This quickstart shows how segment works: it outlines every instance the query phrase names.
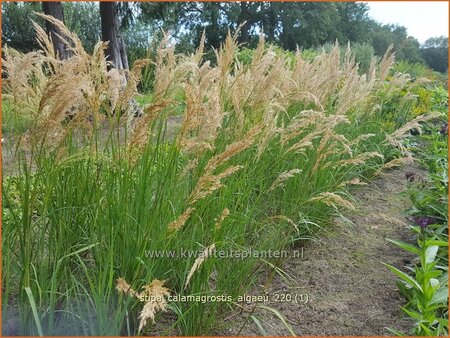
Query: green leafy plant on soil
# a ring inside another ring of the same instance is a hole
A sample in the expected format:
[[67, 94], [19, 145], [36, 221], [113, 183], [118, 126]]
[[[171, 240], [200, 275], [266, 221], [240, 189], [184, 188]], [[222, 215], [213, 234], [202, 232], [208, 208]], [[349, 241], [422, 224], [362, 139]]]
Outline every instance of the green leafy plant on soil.
[[[408, 273], [403, 272], [392, 266], [387, 266], [401, 279], [398, 285], [400, 290], [408, 302], [403, 309], [408, 316], [415, 321], [410, 334], [422, 336], [439, 336], [448, 334], [448, 124], [442, 120], [437, 120], [423, 127], [424, 132], [408, 145], [428, 170], [426, 178], [414, 172], [407, 172], [408, 186], [408, 194], [413, 204], [412, 208], [408, 211], [411, 216], [412, 228], [417, 238], [418, 246], [392, 241], [396, 245], [418, 256], [420, 262]], [[435, 102], [435, 107], [443, 111], [447, 110], [447, 105], [443, 99]], [[445, 96], [437, 87], [435, 97]], [[402, 334], [393, 329], [393, 333]]]
[[[418, 256], [420, 263], [411, 270], [411, 274], [406, 273], [390, 265], [385, 264], [391, 271], [399, 277], [400, 281], [397, 285], [408, 302], [402, 309], [408, 316], [414, 320], [414, 324], [410, 334], [420, 336], [445, 336], [448, 332], [448, 265], [444, 265], [438, 254], [439, 247], [448, 248], [448, 242], [429, 238], [421, 240], [418, 240], [418, 246], [414, 246], [406, 243], [391, 240], [392, 243]], [[391, 329], [390, 331], [399, 335], [405, 335], [400, 332]]]

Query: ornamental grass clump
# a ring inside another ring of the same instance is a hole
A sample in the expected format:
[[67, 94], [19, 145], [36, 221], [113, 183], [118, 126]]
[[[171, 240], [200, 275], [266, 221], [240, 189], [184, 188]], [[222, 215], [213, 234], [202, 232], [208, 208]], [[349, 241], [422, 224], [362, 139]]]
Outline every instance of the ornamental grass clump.
[[[41, 27], [35, 26], [41, 50], [22, 54], [8, 47], [4, 48], [4, 100], [8, 100], [14, 113], [32, 116], [32, 125], [18, 139], [16, 170], [3, 183], [3, 308], [18, 314], [19, 334], [39, 334], [122, 335], [146, 334], [157, 327], [161, 334], [167, 333], [161, 324], [181, 335], [210, 334], [225, 312], [235, 307], [234, 299], [248, 290], [261, 278], [260, 269], [271, 269], [280, 263], [275, 259], [246, 259], [218, 258], [213, 252], [257, 251], [262, 252], [286, 249], [298, 239], [313, 235], [326, 225], [336, 209], [356, 207], [351, 200], [351, 187], [362, 184], [387, 163], [400, 162], [403, 135], [429, 117], [420, 117], [398, 131], [383, 128], [383, 116], [376, 107], [378, 95], [399, 78], [389, 72], [394, 60], [389, 50], [379, 63], [373, 60], [367, 73], [360, 75], [350, 46], [342, 60], [338, 43], [330, 53], [325, 52], [310, 60], [297, 51], [293, 63], [279, 54], [261, 38], [251, 61], [245, 64], [238, 62], [239, 47], [235, 36], [229, 35], [217, 51], [215, 64], [203, 61], [205, 37], [194, 54], [178, 56], [168, 34], [160, 42], [155, 59], [137, 61], [130, 71], [120, 71], [110, 67], [105, 57], [105, 43], [99, 42], [91, 55], [86, 53], [78, 37], [53, 18], [44, 16], [62, 31], [72, 52], [68, 60], [57, 60], [53, 45]], [[133, 103], [144, 66], [151, 64], [156, 68], [151, 99], [136, 113]], [[231, 296], [227, 302], [168, 302], [169, 291], [174, 294], [190, 295]], [[142, 306], [138, 295], [162, 295], [160, 302], [145, 302]], [[129, 285], [142, 285], [151, 281], [140, 294]], [[396, 109], [406, 116], [410, 107], [399, 105]], [[33, 296], [36, 311], [29, 311]]]

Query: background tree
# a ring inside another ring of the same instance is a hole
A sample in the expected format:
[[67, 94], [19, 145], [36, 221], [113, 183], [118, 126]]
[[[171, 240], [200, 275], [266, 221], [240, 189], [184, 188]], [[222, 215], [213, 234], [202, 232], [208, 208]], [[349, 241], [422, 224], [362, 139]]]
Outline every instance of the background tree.
[[420, 48], [420, 44], [415, 38], [408, 36], [406, 28], [402, 26], [389, 24], [385, 25], [381, 25], [375, 22], [372, 22], [371, 26], [371, 43], [377, 55], [382, 55], [389, 45], [393, 44], [397, 60], [404, 60], [413, 63], [421, 63], [425, 61], [421, 58]]
[[[177, 42], [177, 52], [188, 53], [194, 51], [204, 30], [206, 34], [206, 59], [214, 60], [213, 48], [217, 49], [229, 30], [234, 31], [241, 23], [246, 22], [238, 36], [238, 41], [251, 49], [257, 45], [259, 36], [263, 31], [267, 41], [288, 50], [295, 50], [298, 46], [303, 49], [316, 49], [338, 40], [342, 45], [351, 42], [360, 58], [367, 61], [360, 69], [364, 69], [372, 54], [379, 56], [383, 55], [389, 45], [393, 43], [397, 60], [426, 64], [434, 69], [442, 72], [447, 70], [448, 43], [435, 38], [422, 46], [416, 39], [408, 35], [406, 28], [398, 25], [385, 25], [375, 21], [368, 16], [368, 6], [362, 3], [272, 2], [159, 2], [117, 2], [113, 3], [83, 2], [71, 2], [63, 4], [64, 12], [56, 13], [56, 17], [63, 15], [67, 27], [79, 36], [87, 51], [91, 52], [96, 42], [100, 39], [111, 42], [108, 51], [108, 58], [117, 68], [127, 68], [129, 62], [146, 56], [161, 36], [161, 29], [170, 34], [172, 40]], [[38, 48], [30, 19], [34, 20], [44, 27], [46, 23], [42, 19], [34, 15], [33, 11], [41, 11], [40, 4], [21, 2], [4, 2], [2, 6], [2, 23], [3, 43], [25, 52]]]
[[339, 2], [335, 4], [339, 20], [336, 26], [336, 30], [339, 35], [339, 40], [342, 42], [348, 42], [348, 41], [360, 43], [367, 43], [370, 39], [370, 25], [372, 20], [369, 18], [368, 13], [369, 8], [368, 4], [351, 2]]
[[422, 55], [424, 59], [431, 68], [437, 71], [442, 72], [447, 72], [448, 68], [448, 37], [441, 36], [428, 39], [424, 44], [422, 51]]
[[84, 48], [90, 53], [93, 51], [95, 45], [101, 38], [101, 22], [99, 12], [99, 3], [95, 2], [63, 2], [64, 12], [64, 18], [66, 26], [72, 31], [76, 32], [76, 33], [83, 43]]
[[[70, 57], [73, 53], [69, 50], [69, 46], [66, 45], [63, 40], [64, 36], [60, 29], [57, 26], [46, 20], [45, 21], [47, 32], [52, 41], [55, 51], [57, 55], [60, 59], [66, 59]], [[42, 2], [42, 7], [44, 14], [52, 16], [60, 21], [64, 23], [64, 15], [63, 8], [60, 2]]]
[[40, 2], [4, 2], [1, 4], [2, 10], [2, 45], [6, 44], [13, 48], [23, 52], [28, 52], [39, 48], [33, 27], [30, 23], [30, 18], [43, 26], [43, 20], [35, 15], [34, 12], [40, 12], [42, 9]]
[[129, 68], [127, 55], [124, 42], [119, 30], [120, 25], [115, 2], [100, 2], [101, 29], [102, 35], [102, 41], [108, 41], [108, 46], [106, 51], [107, 59], [113, 64], [115, 68], [122, 69], [127, 69]]

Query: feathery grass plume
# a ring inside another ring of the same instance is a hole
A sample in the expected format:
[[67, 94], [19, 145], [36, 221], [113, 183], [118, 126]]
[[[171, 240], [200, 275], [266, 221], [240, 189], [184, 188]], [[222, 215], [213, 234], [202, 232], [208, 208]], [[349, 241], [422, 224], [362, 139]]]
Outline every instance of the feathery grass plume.
[[204, 55], [204, 51], [206, 36], [205, 29], [204, 29], [201, 36], [198, 47], [197, 48], [194, 55], [193, 54], [193, 59], [196, 64], [200, 64], [202, 60]]
[[302, 138], [298, 142], [294, 144], [289, 148], [287, 149], [285, 153], [291, 152], [300, 154], [304, 154], [307, 148], [311, 148], [314, 146], [313, 141], [321, 136], [323, 132], [324, 131], [320, 129], [312, 132], [308, 134]]
[[338, 142], [338, 143], [349, 156], [353, 156], [353, 153], [350, 143], [344, 135], [335, 133], [333, 132], [330, 138], [330, 139]]
[[348, 44], [342, 67], [342, 73], [341, 77], [342, 79], [338, 94], [336, 110], [335, 114], [339, 115], [344, 114], [359, 103], [366, 98], [375, 83], [374, 81], [370, 82], [366, 82], [366, 75], [364, 74], [360, 76], [358, 73], [358, 67], [355, 61], [355, 57], [351, 52], [350, 45]]
[[410, 158], [414, 157], [413, 156], [412, 152], [405, 146], [403, 144], [400, 139], [395, 138], [390, 135], [385, 135], [385, 143], [393, 146], [399, 150], [403, 157], [404, 156]]
[[186, 289], [194, 273], [200, 268], [203, 263], [211, 254], [214, 251], [215, 247], [215, 243], [212, 244], [206, 248], [204, 250], [196, 259], [188, 274], [184, 287], [184, 289]]
[[225, 150], [221, 153], [215, 156], [209, 160], [205, 168], [205, 172], [212, 172], [220, 166], [225, 163], [233, 157], [245, 150], [249, 148], [250, 146], [254, 144], [256, 137], [260, 132], [260, 126], [255, 126], [244, 136], [242, 140], [233, 143], [227, 146]]
[[[236, 139], [256, 124], [264, 123], [269, 120], [268, 115], [276, 117], [279, 111], [276, 107], [286, 107], [290, 101], [280, 99], [288, 93], [286, 84], [289, 80], [290, 76], [286, 61], [276, 55], [271, 48], [264, 50], [264, 40], [261, 39], [255, 55], [250, 65], [244, 65], [238, 61], [234, 60], [234, 55], [237, 48], [236, 35], [238, 31], [236, 31], [233, 38], [229, 34], [225, 43], [216, 54], [218, 60], [219, 78], [218, 83], [221, 101], [226, 110], [231, 112], [232, 117], [228, 126], [230, 136]], [[273, 128], [269, 125], [267, 129], [268, 134], [265, 139], [269, 139]]]
[[[234, 85], [237, 90], [242, 90], [241, 96], [235, 93], [236, 97], [242, 98], [241, 107], [253, 107], [247, 112], [251, 114], [256, 110], [262, 109], [270, 103], [274, 103], [282, 107], [287, 104], [286, 100], [282, 100], [284, 95], [284, 84], [290, 75], [287, 71], [286, 61], [276, 55], [270, 47], [259, 60], [253, 60], [249, 67], [236, 76]], [[257, 118], [255, 115], [253, 119]]]
[[2, 84], [3, 88], [3, 99], [8, 99], [12, 104], [13, 114], [17, 115], [19, 114], [32, 117], [34, 120], [38, 117], [36, 113], [39, 108], [39, 102], [47, 80], [43, 70], [44, 59], [43, 55], [40, 51], [23, 54], [12, 48], [5, 45], [3, 49], [2, 68], [2, 72], [4, 76]]
[[325, 159], [327, 159], [330, 155], [339, 154], [345, 153], [350, 156], [354, 156], [351, 147], [351, 143], [347, 140], [345, 136], [341, 134], [337, 134], [334, 130], [335, 127], [340, 124], [343, 123], [349, 124], [350, 122], [346, 116], [342, 115], [330, 115], [324, 123], [323, 131], [323, 135], [320, 141], [316, 151], [317, 155], [315, 163], [311, 172], [311, 175], [315, 173], [320, 167]]
[[159, 43], [156, 54], [156, 59], [153, 63], [155, 66], [155, 73], [154, 94], [153, 103], [158, 104], [167, 101], [174, 103], [173, 98], [178, 96], [183, 91], [183, 87], [192, 72], [198, 67], [197, 62], [201, 62], [198, 54], [189, 56], [177, 55], [175, 53], [175, 46], [170, 43], [170, 35], [166, 32], [161, 42]]
[[347, 159], [336, 161], [335, 163], [331, 163], [329, 162], [324, 165], [324, 168], [327, 167], [339, 168], [345, 166], [351, 165], [355, 166], [360, 165], [366, 163], [366, 161], [372, 158], [377, 157], [381, 159], [382, 160], [384, 160], [384, 156], [381, 153], [377, 152], [366, 152], [359, 154], [355, 157]]
[[405, 137], [409, 134], [407, 134], [410, 130], [417, 129], [420, 133], [422, 125], [419, 123], [428, 121], [442, 116], [442, 113], [438, 112], [430, 112], [432, 113], [425, 114], [418, 116], [401, 127], [395, 131], [391, 134], [389, 136], [394, 139], [400, 139]]
[[120, 294], [127, 294], [133, 297], [138, 297], [138, 293], [134, 290], [131, 287], [123, 278], [118, 278], [116, 281], [116, 289], [119, 293]]
[[282, 128], [278, 127], [278, 120], [279, 112], [284, 110], [284, 108], [279, 106], [275, 103], [271, 103], [266, 106], [262, 118], [262, 123], [263, 127], [261, 131], [261, 136], [259, 141], [257, 145], [257, 160], [261, 157], [269, 142], [282, 132]]
[[240, 25], [235, 32], [232, 37], [229, 30], [224, 43], [220, 47], [219, 51], [214, 50], [216, 56], [217, 64], [220, 76], [220, 88], [222, 89], [226, 86], [231, 67], [233, 63], [235, 57], [235, 53], [238, 47], [237, 39], [240, 29], [242, 25]]
[[315, 129], [291, 146], [286, 152], [302, 152], [305, 148], [313, 146], [312, 141], [322, 135], [317, 152], [319, 154], [317, 166], [325, 156], [331, 154], [328, 152], [323, 153], [329, 141], [335, 140], [339, 142], [350, 155], [351, 153], [350, 142], [342, 135], [336, 134], [333, 130], [339, 123], [350, 123], [347, 117], [340, 115], [333, 115], [327, 116], [321, 112], [311, 111], [303, 111], [300, 118], [295, 118], [293, 122], [282, 132], [281, 143], [284, 144], [290, 140], [301, 134], [303, 129], [311, 125], [315, 125]]
[[[29, 147], [39, 144], [50, 146], [56, 146], [65, 138], [71, 127], [76, 125], [88, 131], [92, 129], [88, 123], [91, 119], [96, 125], [101, 119], [99, 113], [105, 99], [107, 90], [106, 69], [104, 54], [105, 43], [98, 43], [92, 56], [85, 52], [80, 41], [76, 35], [72, 33], [59, 21], [50, 16], [38, 14], [46, 20], [57, 26], [62, 33], [64, 42], [69, 46], [73, 56], [66, 60], [56, 60], [54, 51], [44, 31], [38, 25], [34, 25], [43, 50], [42, 59], [38, 64], [39, 71], [34, 70], [29, 72], [29, 76], [33, 77], [34, 87], [37, 82], [40, 89], [36, 94], [39, 103], [35, 115], [33, 127], [29, 130], [25, 140]], [[71, 121], [66, 121], [69, 116]], [[46, 72], [42, 72], [45, 66]]]
[[336, 43], [331, 52], [327, 54], [324, 49], [322, 53], [311, 62], [303, 59], [300, 52], [296, 52], [296, 64], [295, 64], [292, 72], [291, 79], [297, 92], [302, 93], [314, 93], [321, 107], [325, 107], [332, 94], [336, 92], [339, 84], [342, 71], [339, 66], [340, 64], [340, 57], [339, 44]]
[[403, 166], [407, 164], [411, 164], [414, 163], [414, 158], [411, 156], [406, 156], [401, 158], [397, 158], [383, 164], [373, 175], [374, 177], [377, 176], [381, 175], [386, 170]]
[[[32, 24], [34, 29], [36, 33], [37, 41], [39, 45], [44, 52], [44, 54], [48, 56], [49, 61], [53, 63], [54, 66], [59, 63], [54, 47], [54, 46], [49, 36], [40, 25], [39, 26], [36, 22], [32, 21]], [[50, 68], [49, 71], [52, 71], [53, 68]]]
[[161, 101], [163, 102], [154, 103], [146, 105], [143, 109], [144, 115], [135, 121], [134, 127], [128, 144], [128, 149], [129, 157], [132, 163], [136, 161], [139, 157], [142, 151], [148, 143], [151, 133], [151, 124], [155, 121], [165, 108], [169, 105], [169, 101]]
[[276, 179], [271, 186], [268, 191], [271, 191], [281, 186], [284, 186], [286, 182], [289, 178], [293, 177], [297, 174], [301, 173], [303, 171], [299, 169], [291, 169], [293, 170], [286, 171], [280, 174]]
[[[326, 116], [323, 112], [319, 111], [311, 110], [305, 110], [298, 113], [293, 119], [288, 126], [283, 129], [280, 140], [281, 144], [285, 145], [289, 141], [302, 134], [307, 127], [320, 123], [326, 120]], [[291, 147], [295, 148], [294, 146]]]
[[[323, 161], [329, 157], [330, 155], [342, 153], [342, 150], [339, 150], [339, 146], [342, 146], [344, 151], [349, 155], [352, 156], [352, 150], [348, 144], [348, 140], [342, 135], [335, 133], [333, 129], [325, 129], [324, 133], [319, 143], [319, 145], [316, 151], [318, 155], [315, 162], [311, 172], [311, 175], [318, 171], [319, 167], [323, 165]], [[336, 140], [337, 142], [332, 143]]]
[[154, 324], [155, 322], [155, 314], [159, 311], [167, 311], [167, 302], [165, 297], [170, 295], [169, 289], [163, 286], [165, 281], [155, 279], [150, 283], [142, 287], [143, 291], [139, 293], [133, 290], [129, 284], [122, 278], [118, 278], [116, 281], [116, 290], [121, 294], [126, 294], [145, 302], [142, 310], [139, 316], [140, 320], [138, 331], [139, 333], [144, 328], [150, 318]]
[[194, 170], [198, 165], [198, 158], [194, 158], [194, 159], [189, 160], [186, 164], [181, 172], [181, 177], [184, 177]]
[[[64, 23], [57, 19], [52, 16], [43, 14], [42, 13], [34, 12], [34, 14], [40, 17], [49, 22], [55, 26], [61, 31], [61, 35], [56, 34], [61, 41], [66, 45], [71, 52], [80, 56], [88, 56], [84, 49], [81, 41], [77, 35], [69, 30], [64, 24]], [[44, 46], [48, 46], [49, 40], [51, 43], [51, 38], [46, 38], [43, 42]], [[38, 36], [39, 40], [42, 36], [42, 29]], [[54, 51], [51, 54], [54, 58], [56, 55]], [[37, 25], [33, 25], [36, 27]]]
[[345, 199], [339, 195], [335, 193], [329, 192], [324, 192], [310, 199], [309, 202], [318, 201], [325, 203], [327, 205], [331, 206], [336, 209], [340, 206], [346, 208], [350, 210], [355, 210], [355, 206], [349, 201]]
[[222, 187], [223, 185], [221, 182], [222, 179], [227, 177], [238, 171], [244, 167], [239, 165], [237, 166], [232, 166], [226, 169], [222, 172], [220, 174], [214, 175], [210, 173], [205, 173], [199, 180], [196, 186], [190, 195], [188, 200], [190, 205], [191, 205], [198, 201], [203, 199]]
[[114, 68], [110, 70], [109, 70], [107, 74], [108, 87], [109, 89], [108, 94], [112, 111], [115, 111], [118, 103], [119, 102], [120, 90], [122, 88], [125, 86], [124, 79], [125, 81], [125, 77], [123, 73], [123, 70], [119, 70], [119, 69]]
[[216, 222], [214, 226], [214, 227], [216, 230], [220, 229], [221, 226], [224, 220], [229, 216], [230, 212], [228, 208], [224, 208], [224, 209], [221, 214], [219, 218], [217, 220], [216, 218]]
[[299, 228], [297, 224], [288, 217], [284, 215], [275, 215], [268, 218], [268, 219], [272, 221], [275, 220], [279, 219], [285, 221], [290, 224], [295, 228], [297, 232], [299, 232]]
[[[406, 85], [411, 82], [411, 78], [410, 74], [406, 73], [395, 73], [391, 78], [389, 82], [389, 86], [393, 89], [397, 88], [401, 89], [405, 88]], [[406, 96], [407, 96], [411, 93], [407, 93]], [[417, 84], [417, 79], [416, 82]]]
[[342, 188], [347, 186], [350, 185], [358, 185], [362, 186], [363, 185], [367, 185], [367, 183], [363, 182], [358, 178], [353, 178], [353, 179], [345, 181], [338, 185], [338, 188]]
[[99, 128], [108, 115], [119, 114], [126, 117], [132, 107], [130, 103], [137, 92], [137, 84], [140, 80], [142, 68], [150, 61], [138, 60], [129, 72], [113, 69], [108, 71], [108, 65], [104, 52], [107, 44], [103, 42], [97, 43], [91, 56], [83, 49], [80, 39], [72, 33], [59, 21], [49, 16], [38, 14], [46, 20], [57, 26], [61, 32], [62, 38], [71, 51], [71, 58], [64, 60], [57, 60], [52, 44], [43, 29], [34, 24], [42, 51], [38, 53], [30, 53], [28, 58], [37, 56], [32, 68], [21, 67], [25, 77], [34, 79], [27, 86], [34, 94], [29, 96], [35, 103], [33, 127], [29, 130], [23, 143], [31, 147], [38, 144], [55, 147], [62, 143], [71, 130], [86, 131], [91, 134]]
[[195, 187], [191, 193], [188, 200], [190, 205], [206, 197], [224, 185], [220, 181], [226, 177], [231, 175], [244, 167], [238, 165], [230, 167], [218, 174], [213, 174], [216, 170], [230, 159], [250, 147], [255, 141], [256, 136], [260, 133], [260, 126], [256, 126], [250, 130], [243, 139], [230, 145], [221, 153], [213, 157], [208, 161], [203, 174], [198, 181]]
[[367, 78], [369, 82], [374, 81], [378, 82], [377, 81], [376, 77], [377, 75], [377, 68], [378, 58], [374, 55], [372, 58], [366, 74], [367, 74]]
[[389, 72], [393, 65], [395, 60], [395, 52], [392, 52], [393, 48], [393, 45], [391, 44], [386, 51], [379, 65], [378, 81], [383, 82], [387, 77], [389, 73]]
[[[225, 74], [221, 73], [220, 88], [220, 94], [226, 106], [231, 105], [233, 114], [233, 124], [229, 127], [235, 135], [232, 136], [239, 137], [248, 127], [262, 122], [263, 124], [269, 121], [277, 120], [277, 115], [280, 110], [284, 109], [288, 101], [281, 99], [287, 91], [284, 84], [290, 76], [286, 65], [286, 61], [276, 55], [270, 46], [266, 52], [264, 49], [264, 39], [261, 37], [257, 49], [250, 65], [243, 65], [240, 61], [235, 61], [235, 66], [233, 72], [230, 65], [226, 79], [222, 78]], [[270, 139], [273, 126], [267, 126], [267, 137], [264, 139]], [[225, 55], [225, 51], [221, 50], [219, 52]]]
[[139, 298], [143, 299], [146, 301], [141, 312], [139, 316], [140, 320], [138, 331], [139, 333], [144, 328], [150, 318], [154, 324], [155, 322], [155, 314], [159, 311], [165, 312], [167, 309], [167, 301], [165, 297], [170, 295], [169, 289], [163, 286], [165, 282], [155, 279], [150, 283], [142, 288], [145, 289], [139, 294]]
[[170, 37], [168, 33], [165, 33], [163, 38], [160, 43], [157, 49], [157, 53], [155, 63], [155, 76], [154, 93], [155, 101], [161, 100], [169, 94], [169, 93], [176, 85], [175, 81], [177, 77], [177, 59], [174, 50], [174, 46], [170, 45], [169, 39]]
[[300, 102], [311, 103], [315, 105], [318, 110], [322, 112], [326, 110], [319, 100], [317, 96], [312, 93], [308, 92], [301, 92], [296, 83], [294, 82], [290, 82], [291, 86], [289, 94], [289, 100], [292, 102]]
[[182, 125], [179, 133], [177, 137], [177, 142], [185, 153], [192, 154], [198, 156], [206, 150], [211, 150], [215, 141], [225, 115], [222, 108], [217, 81], [218, 74], [216, 69], [210, 67], [209, 63], [205, 63], [200, 67], [195, 68], [188, 81], [184, 86], [185, 102], [185, 110]]
[[193, 211], [196, 209], [189, 207], [174, 221], [172, 222], [168, 225], [168, 230], [172, 232], [181, 229], [188, 219]]
[[353, 139], [350, 143], [350, 146], [354, 146], [361, 142], [366, 140], [372, 137], [376, 136], [377, 135], [372, 133], [368, 133], [366, 134], [362, 134]]
[[369, 81], [366, 78], [366, 74], [358, 75], [357, 66], [355, 65], [347, 75], [344, 79], [343, 85], [338, 94], [338, 101], [336, 109], [336, 114], [346, 114], [349, 110], [358, 105], [368, 98], [375, 84], [375, 80]]
[[[142, 76], [142, 70], [150, 63], [150, 59], [139, 59], [141, 60], [136, 60], [132, 67], [129, 71], [125, 71], [124, 74], [121, 74], [124, 80], [124, 87], [122, 84], [123, 89], [119, 91], [120, 95], [117, 95], [117, 99], [115, 102], [111, 102], [111, 109], [112, 111], [116, 110], [116, 105], [119, 113], [127, 116], [132, 114], [129, 113], [135, 113], [129, 110], [134, 107], [130, 103], [138, 92], [137, 86], [141, 80]], [[116, 91], [115, 87], [108, 86], [108, 89]]]
[[407, 137], [410, 130], [417, 129], [420, 133], [422, 125], [419, 123], [428, 121], [442, 116], [442, 113], [438, 112], [434, 112], [432, 113], [426, 114], [418, 116], [401, 127], [389, 135], [385, 135], [386, 139], [384, 143], [389, 144], [397, 148], [401, 153], [401, 154], [407, 158], [412, 158], [412, 153], [406, 148], [400, 140]]
[[312, 169], [311, 174], [312, 175], [316, 172], [321, 164], [322, 160], [333, 153], [333, 150], [327, 150], [329, 140], [331, 139], [332, 130], [328, 129], [325, 129], [321, 138], [318, 146], [316, 150], [316, 159], [314, 165]]

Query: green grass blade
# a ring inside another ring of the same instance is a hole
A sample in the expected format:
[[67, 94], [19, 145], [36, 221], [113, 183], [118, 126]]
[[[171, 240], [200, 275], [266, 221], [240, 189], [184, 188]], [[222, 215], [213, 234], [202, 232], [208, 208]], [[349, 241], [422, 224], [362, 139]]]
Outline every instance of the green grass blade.
[[43, 337], [43, 333], [40, 318], [39, 318], [36, 306], [32, 292], [30, 288], [31, 287], [25, 287], [25, 289], [27, 296], [29, 300], [33, 315], [34, 319], [39, 335], [39, 336]]
[[291, 334], [293, 336], [297, 336], [293, 330], [291, 326], [286, 320], [284, 316], [277, 310], [268, 306], [260, 305], [258, 307], [269, 311], [275, 314], [282, 322]]
[[252, 319], [258, 328], [259, 331], [262, 336], [267, 336], [267, 334], [261, 323], [259, 319], [253, 315], [250, 318]]

